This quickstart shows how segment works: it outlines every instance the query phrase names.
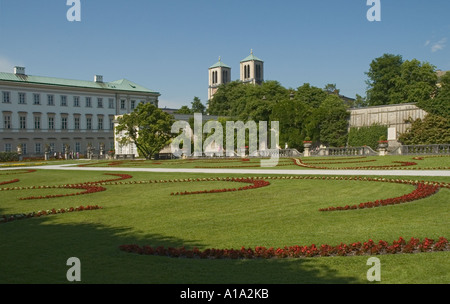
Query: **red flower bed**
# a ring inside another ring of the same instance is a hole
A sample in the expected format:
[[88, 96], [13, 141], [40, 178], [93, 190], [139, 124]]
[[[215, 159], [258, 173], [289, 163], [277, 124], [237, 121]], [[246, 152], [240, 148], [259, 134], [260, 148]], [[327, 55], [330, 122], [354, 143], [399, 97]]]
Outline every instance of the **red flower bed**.
[[346, 244], [342, 243], [336, 246], [332, 246], [325, 244], [318, 246], [314, 244], [307, 246], [300, 246], [298, 245], [276, 249], [272, 247], [268, 248], [264, 247], [234, 249], [210, 249], [200, 250], [196, 248], [189, 250], [184, 247], [178, 248], [171, 247], [167, 248], [161, 246], [154, 248], [150, 246], [140, 246], [135, 244], [129, 245], [120, 245], [119, 249], [126, 252], [144, 255], [166, 256], [174, 258], [183, 257], [181, 258], [222, 259], [259, 259], [282, 258], [296, 258], [319, 257], [342, 256], [369, 255], [376, 255], [402, 253], [433, 252], [434, 251], [448, 251], [450, 247], [447, 239], [441, 236], [438, 241], [426, 238], [422, 241], [413, 237], [407, 242], [401, 237], [396, 241], [390, 244], [382, 240], [376, 243], [372, 240], [363, 243], [359, 242], [350, 244]]
[[23, 174], [36, 172], [36, 170], [34, 169], [22, 169], [20, 170], [8, 170], [0, 171], [0, 175], [8, 175]]
[[18, 199], [23, 200], [46, 199], [71, 196], [82, 195], [94, 193], [99, 192], [106, 191], [106, 188], [97, 185], [100, 184], [104, 184], [110, 182], [123, 180], [132, 178], [132, 176], [127, 174], [104, 174], [107, 175], [117, 176], [118, 178], [113, 179], [109, 179], [91, 182], [87, 182], [78, 184], [72, 184], [52, 186], [36, 186], [26, 187], [4, 188], [0, 189], [1, 191], [10, 190], [19, 190], [42, 189], [80, 189], [85, 190], [78, 192], [74, 193], [62, 194], [58, 194], [39, 196], [33, 196], [21, 198]]
[[[417, 165], [417, 163], [413, 162], [409, 162], [395, 161], [392, 163], [397, 163], [400, 165], [390, 165], [368, 166], [346, 167], [324, 167], [316, 166], [304, 163], [301, 159], [293, 159], [295, 165], [302, 167], [318, 169], [323, 169], [344, 170], [350, 170], [371, 169], [399, 169], [403, 167], [405, 167]], [[321, 163], [326, 165], [326, 162]], [[366, 161], [359, 161], [362, 162], [368, 162]], [[411, 169], [415, 169], [417, 168], [413, 168]]]
[[270, 183], [264, 180], [258, 180], [247, 178], [232, 178], [226, 180], [228, 181], [245, 183], [249, 183], [253, 185], [251, 185], [237, 188], [231, 188], [217, 189], [209, 190], [193, 191], [189, 192], [187, 191], [181, 192], [171, 193], [171, 195], [185, 195], [198, 194], [215, 193], [219, 193], [236, 191], [240, 191], [254, 189], [268, 186]]
[[8, 181], [0, 182], [0, 186], [3, 185], [14, 183], [21, 181], [18, 179], [13, 179], [15, 180]]
[[405, 203], [421, 199], [428, 197], [438, 192], [440, 187], [435, 185], [428, 185], [421, 183], [419, 183], [414, 191], [408, 194], [399, 197], [379, 200], [363, 203], [356, 205], [349, 206], [349, 205], [337, 207], [331, 207], [319, 209], [319, 211], [340, 211], [370, 208], [392, 205]]
[[103, 208], [97, 205], [89, 205], [87, 206], [72, 207], [68, 208], [54, 209], [54, 208], [50, 210], [41, 211], [26, 213], [10, 215], [6, 215], [0, 216], [0, 223], [5, 223], [13, 221], [31, 218], [36, 217], [40, 217], [50, 215], [66, 213], [85, 211], [103, 209]]

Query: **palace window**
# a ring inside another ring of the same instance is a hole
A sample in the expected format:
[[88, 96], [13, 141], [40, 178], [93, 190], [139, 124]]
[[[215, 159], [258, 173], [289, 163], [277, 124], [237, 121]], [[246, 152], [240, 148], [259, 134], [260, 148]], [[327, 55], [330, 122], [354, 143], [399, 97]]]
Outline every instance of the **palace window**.
[[22, 153], [23, 155], [27, 155], [28, 151], [27, 153], [27, 145], [28, 144], [24, 143], [22, 145]]
[[66, 117], [62, 117], [61, 120], [61, 129], [63, 130], [67, 130], [68, 128], [68, 118]]
[[41, 117], [39, 116], [34, 116], [34, 129], [36, 130], [40, 130], [41, 128]]
[[5, 114], [4, 117], [4, 129], [11, 129], [11, 115], [9, 114]]
[[20, 115], [19, 118], [19, 128], [22, 130], [26, 129], [26, 116], [24, 115]]
[[126, 100], [121, 100], [121, 106], [120, 104], [121, 109], [126, 109]]
[[53, 106], [54, 104], [54, 96], [52, 95], [47, 95], [48, 102], [48, 106], [49, 105]]
[[103, 119], [104, 118], [100, 117], [98, 119], [98, 130], [103, 130]]
[[37, 155], [41, 154], [41, 143], [36, 143], [35, 146], [35, 154], [39, 154]]
[[85, 101], [86, 99], [86, 107], [92, 107], [91, 97], [86, 97]]
[[103, 108], [103, 99], [102, 98], [98, 98], [97, 101], [97, 107], [99, 108]]
[[86, 117], [86, 129], [88, 130], [92, 130], [92, 118], [88, 117], [87, 119]]
[[3, 103], [10, 103], [11, 101], [10, 96], [10, 92], [2, 92], [3, 98]]
[[12, 147], [11, 143], [5, 143], [5, 144], [4, 148], [5, 152], [12, 152]]
[[63, 95], [59, 97], [61, 97], [61, 106], [67, 106], [67, 96]]
[[54, 130], [54, 117], [48, 117], [48, 129], [50, 130]]
[[74, 120], [74, 129], [76, 130], [80, 130], [80, 119], [79, 117], [75, 117]]
[[18, 93], [19, 99], [19, 104], [26, 104], [26, 94], [24, 93]]
[[114, 109], [114, 100], [115, 99], [111, 98], [107, 101], [109, 102], [109, 107], [110, 109]]
[[36, 105], [40, 105], [40, 95], [38, 94], [33, 94], [33, 104]]
[[79, 102], [80, 98], [81, 97], [75, 96], [73, 98], [74, 103], [74, 107], [78, 107], [80, 106]]

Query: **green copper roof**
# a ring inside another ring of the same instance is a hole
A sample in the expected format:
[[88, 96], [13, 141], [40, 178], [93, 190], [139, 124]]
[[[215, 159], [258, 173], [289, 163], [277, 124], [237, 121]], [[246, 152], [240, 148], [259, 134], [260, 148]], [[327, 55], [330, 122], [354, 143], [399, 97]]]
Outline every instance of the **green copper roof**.
[[251, 54], [240, 62], [255, 61], [259, 61], [263, 62], [262, 60], [257, 57], [253, 55], [253, 51], [251, 51]]
[[159, 93], [147, 89], [126, 79], [123, 79], [111, 82], [99, 82], [58, 78], [17, 74], [0, 72], [0, 81], [6, 81], [27, 83], [48, 85], [55, 86], [75, 87], [82, 88], [99, 89], [117, 91], [129, 91], [143, 93], [150, 93], [159, 94]]
[[219, 56], [219, 61], [210, 67], [209, 69], [220, 67], [229, 68], [231, 69], [231, 67], [227, 65], [222, 62], [220, 57]]

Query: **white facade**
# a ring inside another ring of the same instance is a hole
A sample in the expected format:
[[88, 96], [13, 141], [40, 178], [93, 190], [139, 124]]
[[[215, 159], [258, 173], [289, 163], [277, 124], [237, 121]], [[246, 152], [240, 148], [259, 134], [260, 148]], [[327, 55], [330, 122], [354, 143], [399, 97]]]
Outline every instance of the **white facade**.
[[24, 157], [42, 156], [45, 150], [45, 146], [49, 146], [52, 155], [64, 155], [64, 147], [69, 144], [73, 157], [86, 155], [88, 143], [92, 145], [95, 153], [99, 153], [100, 145], [104, 144], [106, 151], [114, 149], [114, 122], [115, 116], [131, 112], [141, 102], [146, 103], [150, 102], [158, 106], [159, 93], [147, 90], [125, 79], [109, 83], [103, 83], [101, 76], [96, 75], [94, 81], [80, 81], [25, 75], [25, 69], [16, 67], [14, 73], [0, 73], [0, 151], [11, 152], [17, 151], [17, 146], [21, 144]]

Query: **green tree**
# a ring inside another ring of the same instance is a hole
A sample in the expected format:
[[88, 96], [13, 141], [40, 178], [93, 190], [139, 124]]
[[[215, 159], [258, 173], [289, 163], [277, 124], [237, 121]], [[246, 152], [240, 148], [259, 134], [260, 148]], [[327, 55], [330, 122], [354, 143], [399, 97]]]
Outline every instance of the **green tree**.
[[294, 99], [303, 101], [305, 103], [310, 106], [314, 108], [318, 108], [323, 101], [327, 97], [328, 93], [322, 89], [312, 86], [308, 83], [305, 83], [305, 84], [298, 88], [294, 96]]
[[441, 116], [447, 119], [450, 119], [450, 71], [440, 78], [439, 86], [436, 93], [435, 97], [430, 99], [419, 101], [417, 105], [428, 113]]
[[246, 104], [245, 96], [246, 98], [246, 88], [251, 87], [244, 84], [239, 81], [234, 81], [229, 83], [220, 85], [217, 91], [214, 95], [212, 99], [208, 101], [208, 113], [212, 115], [233, 117], [237, 117], [244, 109]]
[[185, 105], [183, 106], [178, 110], [174, 113], [179, 114], [193, 114], [193, 111], [187, 106]]
[[390, 104], [390, 96], [392, 91], [395, 91], [395, 87], [394, 80], [401, 75], [401, 68], [403, 61], [402, 56], [389, 54], [385, 54], [378, 58], [374, 59], [370, 65], [370, 70], [365, 74], [370, 78], [366, 81], [367, 87], [368, 85], [367, 96], [368, 102], [370, 106], [385, 105]]
[[404, 61], [400, 55], [383, 54], [383, 56], [373, 60], [370, 66], [369, 72], [366, 73], [369, 78], [366, 82], [368, 86], [367, 95], [367, 102], [371, 106], [406, 103], [410, 103], [425, 102], [431, 99], [436, 92], [437, 75], [435, 71], [436, 67], [426, 62], [421, 62], [416, 59]]
[[368, 102], [366, 98], [361, 96], [358, 94], [356, 94], [356, 97], [352, 105], [351, 103], [350, 107], [357, 108], [361, 108], [368, 107]]
[[348, 130], [348, 119], [351, 114], [347, 111], [347, 107], [342, 99], [335, 95], [328, 95], [321, 104], [320, 107], [313, 112], [314, 120], [317, 124], [316, 130], [319, 129], [319, 138], [320, 142], [328, 146], [337, 147], [345, 146], [347, 142]]
[[274, 105], [270, 119], [272, 121], [279, 121], [280, 133], [279, 141], [281, 146], [288, 142], [289, 147], [301, 150], [303, 147], [303, 140], [308, 136], [306, 128], [307, 121], [312, 112], [312, 108], [304, 102], [298, 99], [290, 100], [286, 99]]
[[340, 95], [338, 94], [340, 94], [340, 90], [338, 89], [337, 88], [336, 84], [328, 84], [324, 87], [324, 91], [330, 94]]
[[136, 109], [132, 112], [124, 115], [118, 119], [118, 125], [116, 129], [116, 134], [122, 136], [119, 142], [124, 145], [134, 141], [140, 156], [150, 159], [170, 143], [170, 140], [176, 135], [171, 133], [171, 127], [174, 122], [173, 116], [163, 111], [150, 103], [140, 103]]
[[200, 99], [201, 98], [195, 97], [194, 98], [191, 104], [191, 109], [193, 113], [198, 113], [205, 114], [206, 107], [202, 103]]
[[400, 135], [399, 140], [402, 144], [407, 145], [417, 145], [440, 144], [450, 144], [450, 120], [441, 116], [432, 114], [428, 114], [424, 119], [418, 119], [412, 123], [411, 128], [407, 132]]
[[431, 99], [433, 95], [436, 91], [437, 77], [435, 70], [436, 68], [430, 64], [425, 62], [423, 63], [415, 59], [403, 62], [401, 66], [401, 74], [395, 78], [392, 81], [396, 88], [391, 90], [389, 98], [390, 98], [389, 103], [391, 104], [410, 103], [425, 102]]

